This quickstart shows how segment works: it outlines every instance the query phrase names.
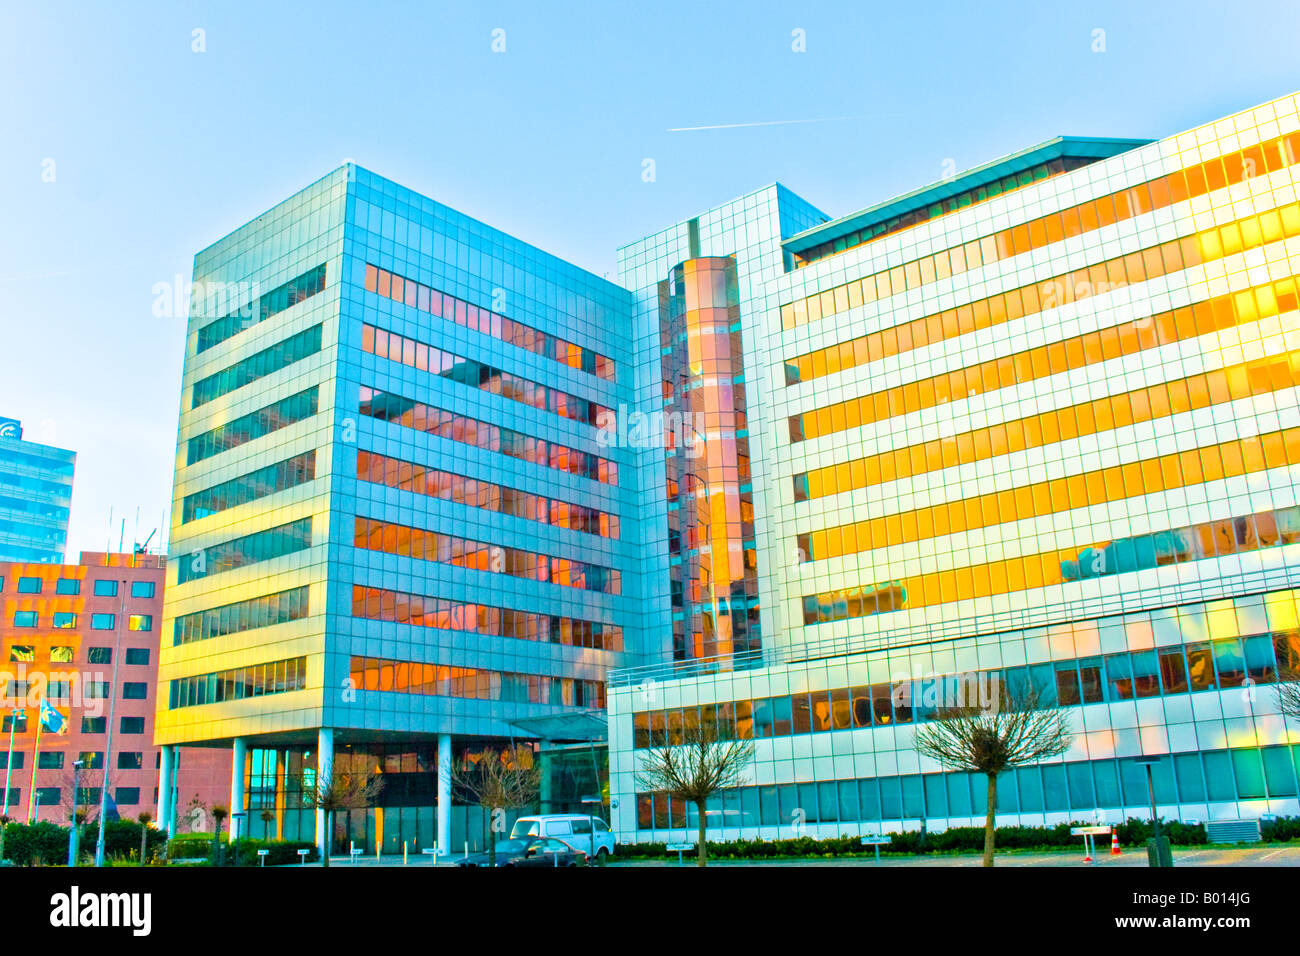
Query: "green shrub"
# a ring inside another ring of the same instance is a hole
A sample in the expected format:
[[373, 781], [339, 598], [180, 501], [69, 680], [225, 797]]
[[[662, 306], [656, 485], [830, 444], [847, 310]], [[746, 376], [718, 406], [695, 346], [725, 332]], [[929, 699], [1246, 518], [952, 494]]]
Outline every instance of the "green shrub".
[[[1171, 845], [1201, 845], [1206, 843], [1207, 839], [1203, 824], [1192, 825], [1175, 821], [1166, 821], [1162, 819], [1161, 824], [1162, 835], [1168, 838]], [[1149, 820], [1130, 817], [1124, 823], [1118, 824], [1114, 828], [1122, 845], [1133, 846], [1143, 846], [1152, 834], [1152, 827]]]
[[[211, 834], [183, 834], [168, 841], [168, 859], [207, 859], [211, 855], [213, 838]], [[226, 842], [226, 835], [222, 834], [222, 843]]]
[[1264, 840], [1284, 842], [1300, 838], [1300, 817], [1279, 817], [1272, 821], [1262, 822], [1261, 827], [1261, 835]]
[[[23, 866], [42, 865], [58, 865], [66, 863], [69, 843], [69, 828], [47, 821], [40, 821], [31, 825], [13, 822], [6, 825], [4, 846], [6, 859]], [[85, 836], [83, 831], [82, 844], [84, 849]]]
[[[19, 865], [66, 865], [69, 842], [69, 827], [41, 820], [34, 825], [12, 822], [5, 828], [5, 859]], [[107, 822], [105, 829], [105, 857], [138, 861], [140, 846], [141, 824], [130, 819]], [[79, 846], [82, 861], [94, 858], [98, 834], [98, 823], [92, 822], [83, 825]], [[165, 832], [150, 829], [146, 851], [150, 859], [155, 858], [166, 838]]]
[[[861, 846], [859, 836], [847, 835], [818, 839], [806, 837], [775, 840], [743, 839], [725, 842], [710, 841], [707, 845], [709, 859], [763, 859], [818, 856], [829, 857], [872, 855], [874, 848]], [[889, 833], [890, 843], [881, 847], [881, 852], [907, 854], [981, 852], [984, 844], [984, 827], [955, 827], [935, 832], [906, 831]], [[1003, 826], [996, 829], [995, 844], [997, 851], [1082, 848], [1082, 837], [1070, 834], [1071, 828], [1090, 824], [1073, 822], [1047, 826]], [[1206, 842], [1204, 826], [1162, 820], [1162, 831], [1173, 845], [1198, 845]], [[1152, 830], [1149, 821], [1131, 818], [1114, 827], [1122, 845], [1137, 846], [1144, 845]], [[668, 852], [664, 843], [620, 844], [617, 855], [626, 859], [675, 858], [676, 852]], [[1300, 839], [1300, 818], [1282, 818], [1262, 826], [1265, 840]]]
[[266, 866], [297, 864], [302, 861], [296, 852], [301, 849], [310, 850], [306, 861], [315, 863], [319, 858], [318, 848], [309, 841], [263, 840], [262, 839], [239, 839], [237, 846], [237, 866], [261, 866], [258, 851], [264, 849], [270, 851], [264, 861]]
[[[142, 824], [134, 820], [121, 819], [107, 823], [105, 827], [105, 855], [138, 861], [140, 850]], [[166, 832], [158, 829], [148, 828], [146, 851], [146, 862], [156, 858], [167, 839]], [[83, 848], [87, 842], [87, 833], [92, 846], [98, 837], [98, 826], [92, 823], [83, 833], [82, 842]]]

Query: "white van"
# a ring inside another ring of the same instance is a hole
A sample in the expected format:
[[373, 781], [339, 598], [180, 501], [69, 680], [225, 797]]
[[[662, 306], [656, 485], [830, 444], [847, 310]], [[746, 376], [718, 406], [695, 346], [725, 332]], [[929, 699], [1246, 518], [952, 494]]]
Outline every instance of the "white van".
[[613, 855], [615, 848], [614, 836], [605, 822], [601, 818], [578, 814], [551, 814], [517, 818], [511, 830], [510, 839], [523, 839], [529, 837], [551, 837], [559, 839], [590, 856], [601, 857]]

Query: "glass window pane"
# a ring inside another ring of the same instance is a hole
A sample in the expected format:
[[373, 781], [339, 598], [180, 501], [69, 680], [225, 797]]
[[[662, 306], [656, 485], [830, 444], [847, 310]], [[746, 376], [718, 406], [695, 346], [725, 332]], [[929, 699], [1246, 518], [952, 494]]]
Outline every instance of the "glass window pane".
[[1238, 799], [1256, 799], [1266, 797], [1266, 791], [1260, 752], [1250, 748], [1230, 751], [1235, 782], [1237, 787]]
[[1066, 765], [1067, 778], [1069, 789], [1071, 809], [1086, 809], [1096, 806], [1093, 792], [1091, 768], [1088, 762], [1081, 761], [1070, 763]]
[[1160, 691], [1160, 685], [1158, 674], [1157, 653], [1153, 650], [1135, 652], [1130, 655], [1133, 669], [1135, 695], [1140, 698], [1158, 695]]
[[1270, 746], [1261, 750], [1267, 788], [1269, 796], [1274, 798], [1295, 796], [1297, 792], [1296, 776], [1289, 746]]
[[1110, 700], [1125, 700], [1132, 699], [1134, 695], [1132, 664], [1130, 655], [1126, 653], [1112, 655], [1106, 658], [1106, 672], [1108, 684], [1108, 694]]
[[1111, 760], [1094, 761], [1092, 766], [1097, 806], [1105, 808], [1122, 806], [1119, 783], [1115, 761]]
[[859, 810], [860, 819], [864, 821], [877, 821], [881, 819], [881, 807], [878, 781], [874, 779], [863, 779], [858, 782]]
[[1174, 756], [1174, 766], [1179, 798], [1182, 802], [1203, 802], [1206, 798], [1205, 784], [1202, 775], [1201, 761], [1199, 754], [1182, 754]]
[[1043, 780], [1045, 807], [1048, 812], [1057, 811], [1063, 811], [1069, 809], [1069, 798], [1066, 780], [1065, 767], [1059, 765], [1041, 765]]
[[925, 795], [920, 775], [909, 775], [901, 779], [903, 799], [903, 811], [906, 818], [911, 819], [922, 819], [926, 816], [924, 799]]
[[1240, 641], [1234, 638], [1212, 642], [1219, 689], [1225, 689], [1241, 686], [1245, 678], [1245, 664]]
[[1187, 692], [1188, 682], [1186, 666], [1181, 647], [1163, 649], [1159, 654], [1162, 689], [1166, 694]]
[[1236, 800], [1236, 790], [1232, 764], [1227, 750], [1201, 754], [1209, 802]]

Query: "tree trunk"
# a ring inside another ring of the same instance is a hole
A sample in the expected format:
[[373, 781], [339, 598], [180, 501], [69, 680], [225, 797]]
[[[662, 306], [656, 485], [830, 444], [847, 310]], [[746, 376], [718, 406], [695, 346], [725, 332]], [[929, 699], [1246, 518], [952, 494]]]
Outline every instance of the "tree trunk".
[[996, 773], [989, 773], [988, 777], [987, 796], [987, 810], [985, 828], [985, 838], [982, 865], [988, 867], [994, 867], [995, 831], [995, 822], [997, 791], [997, 777]]
[[706, 834], [707, 827], [706, 812], [706, 800], [697, 801], [698, 823], [697, 866], [703, 867], [707, 865]]
[[496, 831], [494, 823], [489, 822], [489, 863], [490, 867], [495, 868], [497, 863], [496, 846]]

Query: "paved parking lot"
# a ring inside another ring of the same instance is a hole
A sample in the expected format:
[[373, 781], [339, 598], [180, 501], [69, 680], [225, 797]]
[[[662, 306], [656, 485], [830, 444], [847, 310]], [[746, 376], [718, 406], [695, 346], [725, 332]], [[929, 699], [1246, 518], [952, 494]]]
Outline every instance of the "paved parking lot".
[[[1267, 867], [1300, 866], [1300, 843], [1253, 846], [1213, 846], [1174, 848], [1175, 866], [1198, 867], [1221, 866], [1263, 866]], [[753, 861], [711, 860], [709, 866], [820, 866], [911, 867], [940, 866], [944, 867], [981, 866], [981, 857], [977, 854], [952, 855], [882, 856], [878, 864], [872, 857], [821, 859], [782, 859]], [[1119, 857], [1110, 855], [1108, 847], [1103, 847], [1092, 864], [1084, 864], [1082, 851], [1024, 852], [1008, 852], [997, 854], [996, 865], [1002, 867], [1147, 867], [1146, 848], [1126, 848]], [[402, 867], [401, 856], [359, 857], [355, 863], [346, 856], [332, 856], [331, 867]], [[609, 867], [676, 867], [676, 857], [670, 860], [614, 860]], [[430, 857], [412, 855], [408, 860], [407, 867], [454, 866], [454, 859], [432, 863]], [[683, 856], [683, 865], [694, 866], [693, 858], [688, 854]], [[320, 867], [318, 862], [307, 866]]]
[[[1300, 844], [1274, 845], [1248, 847], [1229, 846], [1173, 848], [1175, 866], [1300, 866]], [[981, 856], [977, 854], [898, 856], [882, 855], [879, 864], [872, 857], [856, 858], [743, 861], [715, 860], [709, 866], [741, 866], [748, 865], [781, 866], [981, 866]], [[1005, 867], [1047, 866], [1064, 867], [1144, 867], [1148, 866], [1145, 848], [1126, 848], [1119, 856], [1111, 856], [1107, 846], [1088, 864], [1083, 863], [1083, 851], [1081, 846], [1078, 852], [1061, 851], [997, 854], [995, 866]], [[611, 866], [677, 866], [676, 858], [670, 861], [659, 860], [617, 861]], [[684, 858], [685, 865], [694, 865], [690, 856]]]

